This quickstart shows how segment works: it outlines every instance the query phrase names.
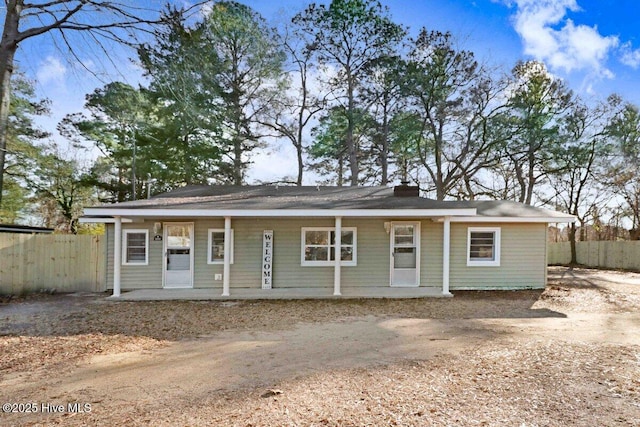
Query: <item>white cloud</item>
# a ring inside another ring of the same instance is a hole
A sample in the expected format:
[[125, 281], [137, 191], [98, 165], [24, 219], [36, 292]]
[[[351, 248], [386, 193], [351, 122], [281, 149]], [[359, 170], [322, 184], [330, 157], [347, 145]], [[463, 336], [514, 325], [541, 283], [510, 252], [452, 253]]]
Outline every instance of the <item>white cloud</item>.
[[604, 36], [599, 33], [597, 26], [575, 25], [572, 20], [566, 18], [567, 12], [571, 11], [575, 12], [580, 10], [576, 0], [516, 0], [517, 12], [514, 18], [514, 25], [515, 29], [523, 40], [525, 53], [545, 62], [553, 69], [559, 69], [568, 72], [576, 70], [586, 71], [602, 77], [613, 78], [613, 73], [604, 66], [611, 50], [618, 46], [620, 40], [615, 36]]
[[633, 50], [629, 41], [621, 46], [621, 56], [620, 60], [622, 63], [635, 69], [638, 69], [640, 66], [640, 49]]
[[60, 61], [60, 60], [52, 56], [48, 56], [44, 61], [40, 63], [36, 75], [38, 82], [43, 85], [52, 84], [63, 84], [67, 69]]

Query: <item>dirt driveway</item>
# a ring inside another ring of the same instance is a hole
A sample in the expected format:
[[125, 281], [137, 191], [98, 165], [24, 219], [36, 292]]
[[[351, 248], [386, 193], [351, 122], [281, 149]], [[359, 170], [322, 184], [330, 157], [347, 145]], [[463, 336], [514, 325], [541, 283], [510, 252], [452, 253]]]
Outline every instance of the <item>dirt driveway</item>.
[[83, 295], [39, 297], [0, 305], [0, 403], [14, 404], [0, 412], [0, 425], [234, 425], [243, 426], [328, 425], [404, 425], [561, 426], [640, 426], [640, 274], [551, 268], [547, 290], [508, 292], [458, 292], [450, 299], [311, 301], [204, 302], [111, 302], [98, 295]]

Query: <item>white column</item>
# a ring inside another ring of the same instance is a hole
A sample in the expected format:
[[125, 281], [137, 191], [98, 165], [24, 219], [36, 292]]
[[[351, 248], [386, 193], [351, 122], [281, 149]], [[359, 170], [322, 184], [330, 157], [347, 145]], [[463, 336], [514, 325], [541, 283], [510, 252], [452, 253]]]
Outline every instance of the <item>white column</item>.
[[443, 243], [443, 289], [442, 291], [443, 295], [451, 295], [449, 288], [450, 262], [450, 217], [445, 216], [444, 220]]
[[113, 282], [113, 297], [120, 297], [121, 291], [121, 274], [122, 252], [122, 222], [121, 217], [117, 216], [115, 217], [114, 238]]
[[342, 217], [335, 217], [335, 253], [334, 276], [334, 296], [341, 296], [341, 245], [342, 223]]
[[223, 291], [222, 296], [230, 296], [230, 272], [231, 250], [231, 217], [225, 217], [224, 232], [224, 255], [223, 278]]

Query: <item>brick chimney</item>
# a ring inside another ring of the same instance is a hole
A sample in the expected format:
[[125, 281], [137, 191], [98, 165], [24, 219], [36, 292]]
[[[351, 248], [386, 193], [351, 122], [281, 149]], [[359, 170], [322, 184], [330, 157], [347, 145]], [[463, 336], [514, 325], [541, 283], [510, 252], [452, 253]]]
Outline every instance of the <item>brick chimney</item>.
[[402, 181], [400, 185], [394, 187], [394, 197], [419, 197], [420, 193], [419, 186], [412, 186], [408, 185], [408, 181]]

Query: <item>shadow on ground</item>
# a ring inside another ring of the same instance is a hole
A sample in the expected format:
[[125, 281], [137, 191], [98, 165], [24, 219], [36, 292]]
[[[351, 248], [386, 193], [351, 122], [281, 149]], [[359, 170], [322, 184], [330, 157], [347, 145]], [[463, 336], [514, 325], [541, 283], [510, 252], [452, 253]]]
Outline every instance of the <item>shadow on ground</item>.
[[163, 340], [179, 340], [195, 338], [229, 330], [269, 330], [290, 329], [299, 323], [311, 323], [343, 320], [366, 316], [426, 319], [470, 319], [567, 317], [563, 313], [544, 308], [533, 307], [541, 298], [543, 290], [526, 290], [522, 291], [456, 291], [454, 298], [382, 299], [255, 301], [174, 301], [118, 302], [106, 301], [102, 295], [91, 294], [46, 296], [0, 305], [0, 335], [25, 336], [64, 336], [93, 333], [143, 336]]

